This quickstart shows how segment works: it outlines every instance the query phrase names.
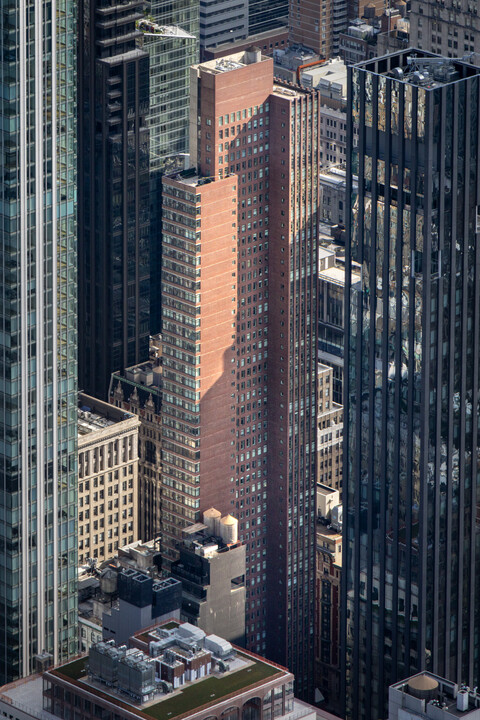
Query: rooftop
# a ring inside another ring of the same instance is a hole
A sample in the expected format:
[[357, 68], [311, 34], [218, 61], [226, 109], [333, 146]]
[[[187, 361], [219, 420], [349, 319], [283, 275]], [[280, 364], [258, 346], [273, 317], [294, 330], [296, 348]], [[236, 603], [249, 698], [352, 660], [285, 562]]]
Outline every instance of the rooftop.
[[262, 55], [260, 49], [255, 46], [247, 50], [235, 53], [219, 58], [203, 62], [196, 66], [200, 70], [217, 75], [217, 74], [226, 73], [244, 68], [249, 65], [268, 61], [271, 62], [271, 58]]
[[312, 85], [318, 89], [321, 94], [326, 91], [335, 90], [341, 92], [342, 96], [346, 96], [347, 78], [347, 67], [342, 58], [332, 58], [325, 63], [302, 71], [302, 77], [311, 81]]
[[162, 367], [155, 359], [154, 361], [148, 361], [125, 369], [125, 378], [130, 381], [141, 385], [157, 387], [161, 387]]
[[58, 717], [44, 710], [43, 705], [43, 681], [41, 675], [34, 675], [1, 688], [0, 693], [0, 700], [4, 700], [35, 718], [42, 720], [58, 720]]
[[310, 49], [300, 46], [290, 46], [283, 49], [275, 49], [273, 53], [275, 65], [292, 70], [297, 70], [298, 67], [310, 62], [320, 62], [321, 58]]
[[463, 717], [473, 720], [480, 718], [480, 696], [475, 688], [472, 692], [468, 687], [459, 685], [427, 671], [424, 671], [407, 679], [390, 686], [389, 697], [389, 717], [395, 720], [400, 716], [396, 710], [400, 706], [413, 716], [420, 718], [430, 718], [434, 720], [440, 717], [444, 720]]
[[[178, 172], [179, 171], [174, 172], [170, 175], [168, 175], [168, 179], [178, 182], [189, 187], [194, 188], [213, 182], [215, 179], [213, 176], [209, 177], [205, 177], [197, 172], [196, 168], [191, 168]], [[210, 62], [216, 62], [215, 60]]]
[[179, 689], [154, 699], [139, 706], [131, 703], [122, 694], [121, 699], [115, 691], [90, 679], [86, 671], [87, 656], [50, 671], [50, 673], [64, 679], [71, 680], [76, 685], [88, 690], [95, 696], [111, 701], [113, 696], [115, 702], [141, 717], [146, 716], [155, 720], [169, 720], [194, 710], [214, 705], [231, 695], [283, 675], [288, 679], [289, 674], [287, 670], [242, 651], [237, 650], [237, 656], [230, 672], [216, 673], [199, 681], [186, 683]]
[[87, 395], [83, 393], [79, 393], [78, 398], [78, 432], [79, 436], [84, 436], [96, 431], [101, 431], [118, 423], [127, 420], [133, 419], [135, 416], [110, 404]]
[[323, 536], [328, 539], [334, 541], [342, 541], [342, 534], [343, 533], [339, 532], [330, 525], [325, 525], [321, 523], [318, 523], [316, 528], [317, 542], [318, 538]]
[[356, 68], [392, 78], [398, 81], [424, 87], [427, 91], [480, 74], [480, 68], [472, 65], [465, 61], [445, 57], [414, 48], [410, 48], [403, 51], [357, 64]]
[[292, 85], [288, 87], [282, 85], [275, 81], [273, 88], [273, 94], [278, 96], [294, 98], [294, 97], [298, 97], [302, 94], [302, 90], [299, 86], [298, 88]]
[[[338, 285], [345, 285], [345, 268], [341, 267], [333, 266], [334, 267], [327, 268], [319, 272], [319, 278], [323, 279]], [[356, 278], [360, 280], [360, 277]]]
[[338, 494], [339, 491], [333, 488], [323, 484], [319, 482], [317, 482], [317, 493], [319, 493], [326, 496], [331, 495]]

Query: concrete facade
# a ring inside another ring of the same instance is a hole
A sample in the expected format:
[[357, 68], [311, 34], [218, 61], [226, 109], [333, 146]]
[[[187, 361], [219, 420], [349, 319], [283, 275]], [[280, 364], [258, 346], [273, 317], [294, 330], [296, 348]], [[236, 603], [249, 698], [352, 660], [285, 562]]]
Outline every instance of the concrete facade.
[[416, 47], [448, 57], [460, 58], [474, 54], [474, 62], [478, 61], [478, 53], [480, 53], [480, 21], [475, 0], [445, 0], [440, 3], [433, 0], [412, 0], [410, 14], [410, 46]]
[[229, 545], [210, 535], [205, 526], [193, 526], [190, 532], [185, 532], [179, 560], [172, 564], [171, 571], [172, 577], [182, 581], [183, 589], [181, 619], [199, 626], [208, 634], [214, 633], [236, 644], [245, 645], [245, 604], [246, 592], [245, 575], [246, 571], [245, 558], [246, 552], [245, 545], [240, 543]]
[[234, 42], [248, 37], [248, 0], [208, 0], [200, 0], [200, 41], [201, 57], [203, 57], [203, 52], [206, 47], [215, 47], [229, 41]]
[[250, 36], [243, 40], [233, 41], [220, 44], [215, 47], [208, 47], [203, 50], [203, 60], [206, 61], [227, 56], [235, 52], [245, 51], [254, 46], [260, 48], [263, 54], [269, 56], [273, 54], [276, 49], [284, 49], [288, 41], [288, 27], [280, 27]]
[[145, 574], [131, 569], [121, 568], [118, 575], [118, 599], [113, 606], [102, 614], [102, 634], [104, 640], [113, 638], [118, 646], [127, 643], [130, 636], [145, 628], [168, 619], [180, 620], [180, 608], [182, 601], [182, 585], [178, 580], [171, 578], [153, 578]]

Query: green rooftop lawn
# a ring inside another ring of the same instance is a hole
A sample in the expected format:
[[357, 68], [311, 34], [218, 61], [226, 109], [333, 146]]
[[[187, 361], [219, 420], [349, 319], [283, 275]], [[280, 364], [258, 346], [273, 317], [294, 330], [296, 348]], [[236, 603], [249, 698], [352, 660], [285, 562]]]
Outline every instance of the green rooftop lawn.
[[[178, 694], [151, 705], [142, 707], [128, 704], [129, 709], [159, 720], [169, 720], [205, 705], [217, 702], [229, 695], [280, 673], [280, 669], [257, 660], [250, 666], [236, 671], [223, 677], [210, 677], [188, 685]], [[88, 658], [84, 657], [58, 668], [56, 672], [77, 681], [85, 674], [85, 668]], [[111, 699], [96, 688], [89, 689], [105, 698]], [[119, 703], [125, 707], [124, 702]], [[250, 659], [247, 655], [243, 657]]]
[[88, 657], [83, 657], [57, 669], [61, 674], [73, 679], [77, 680], [86, 674], [86, 665], [88, 661]]
[[187, 686], [180, 694], [150, 706], [142, 709], [144, 713], [158, 720], [168, 720], [175, 717], [207, 704], [217, 702], [228, 695], [265, 679], [282, 672], [277, 668], [255, 660], [255, 664], [221, 678], [211, 677]]

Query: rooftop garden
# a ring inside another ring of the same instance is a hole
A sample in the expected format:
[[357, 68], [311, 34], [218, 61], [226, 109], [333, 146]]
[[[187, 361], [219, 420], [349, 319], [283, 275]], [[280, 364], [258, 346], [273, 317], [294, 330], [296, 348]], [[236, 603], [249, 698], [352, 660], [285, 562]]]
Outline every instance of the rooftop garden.
[[[138, 706], [132, 705], [120, 696], [116, 696], [120, 706], [129, 708], [129, 710], [159, 720], [169, 720], [189, 713], [202, 707], [222, 701], [230, 695], [282, 673], [281, 669], [255, 658], [252, 664], [247, 667], [226, 674], [220, 677], [212, 676], [202, 680], [187, 684], [184, 688], [171, 695], [162, 696], [160, 700], [149, 705]], [[55, 669], [54, 674], [72, 679], [76, 682], [86, 675], [87, 656]], [[111, 702], [112, 696], [96, 687], [89, 685], [89, 690], [94, 694]], [[253, 659], [238, 652], [238, 656], [243, 657], [247, 660]]]

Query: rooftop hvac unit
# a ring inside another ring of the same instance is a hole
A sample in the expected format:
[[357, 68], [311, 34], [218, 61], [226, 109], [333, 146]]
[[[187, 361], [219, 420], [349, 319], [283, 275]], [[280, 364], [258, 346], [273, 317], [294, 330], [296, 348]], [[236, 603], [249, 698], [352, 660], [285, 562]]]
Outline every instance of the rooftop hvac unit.
[[462, 690], [457, 693], [457, 709], [461, 711], [465, 711], [469, 709], [469, 696], [468, 691]]

